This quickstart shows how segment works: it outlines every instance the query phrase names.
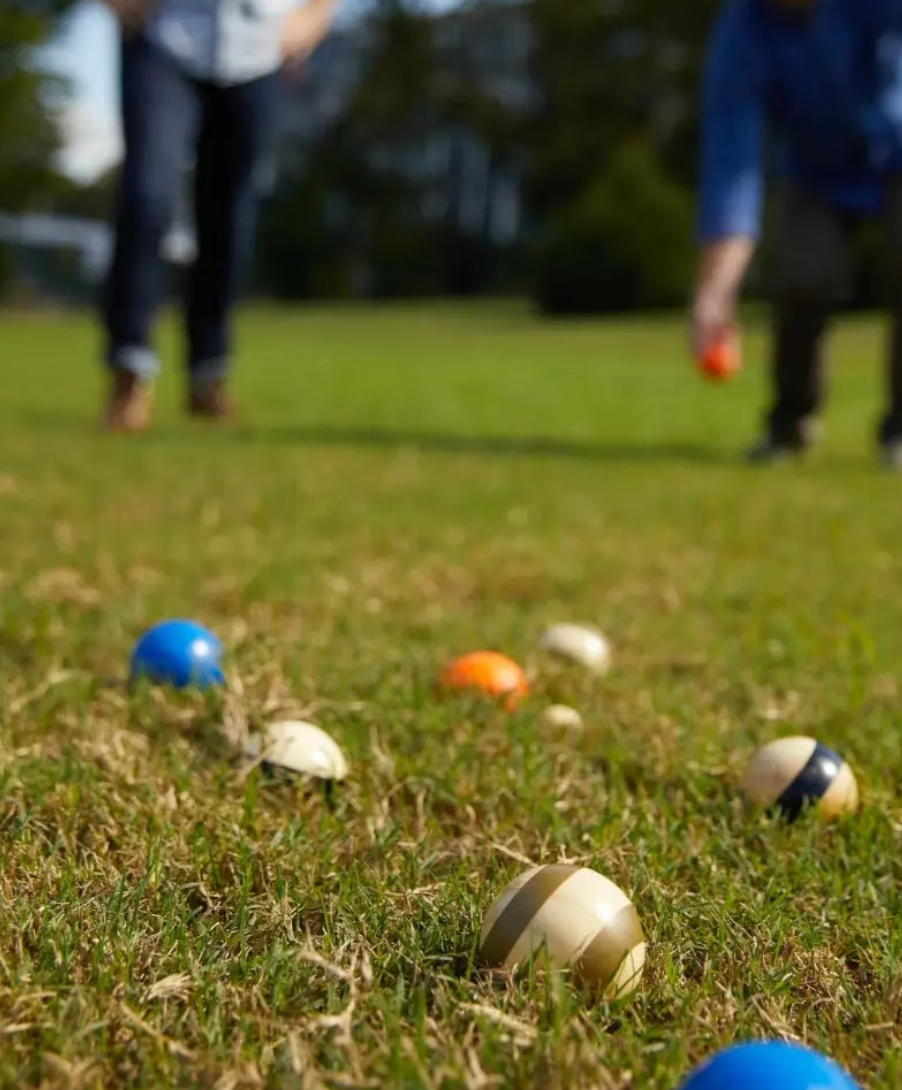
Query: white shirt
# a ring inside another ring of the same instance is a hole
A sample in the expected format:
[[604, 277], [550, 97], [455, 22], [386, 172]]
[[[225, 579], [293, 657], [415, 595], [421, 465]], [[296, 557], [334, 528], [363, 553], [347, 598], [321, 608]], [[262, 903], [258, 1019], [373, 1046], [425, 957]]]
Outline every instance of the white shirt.
[[283, 21], [291, 10], [298, 6], [298, 0], [157, 0], [146, 28], [147, 38], [168, 54], [192, 77], [225, 85], [245, 82], [271, 74], [281, 66], [280, 47]]

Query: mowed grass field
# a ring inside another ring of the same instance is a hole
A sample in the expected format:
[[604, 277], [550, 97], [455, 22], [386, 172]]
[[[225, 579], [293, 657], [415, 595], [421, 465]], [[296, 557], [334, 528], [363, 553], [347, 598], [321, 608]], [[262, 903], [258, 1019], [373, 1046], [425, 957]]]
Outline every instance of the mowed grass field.
[[[175, 324], [161, 330], [167, 363], [153, 432], [128, 439], [95, 433], [101, 379], [89, 317], [0, 315], [0, 1086], [24, 1088], [322, 1088], [675, 1090], [695, 1062], [719, 1047], [747, 1037], [798, 1038], [840, 1060], [868, 1090], [897, 1090], [902, 1082], [902, 723], [902, 481], [876, 467], [871, 433], [879, 405], [881, 326], [868, 318], [839, 326], [826, 440], [809, 463], [762, 471], [737, 459], [757, 431], [765, 383], [762, 329], [749, 331], [745, 372], [730, 386], [707, 386], [693, 374], [678, 319], [543, 325], [515, 304], [245, 312], [236, 385], [244, 420], [227, 431], [183, 419]], [[633, 898], [650, 943], [642, 991], [627, 1003], [594, 1002], [540, 967], [508, 979], [478, 966], [478, 934], [487, 905], [526, 866], [556, 861], [597, 868]], [[807, 819], [787, 828], [744, 810], [737, 786], [757, 745], [794, 732], [814, 735], [849, 759], [863, 792], [861, 813], [832, 827]], [[174, 615], [209, 624], [227, 644], [228, 691], [208, 696], [124, 687], [131, 646], [144, 627]], [[271, 784], [239, 760], [247, 728], [286, 714], [313, 717], [342, 744], [353, 770], [331, 805], [315, 787]], [[533, 695], [514, 712], [434, 697], [433, 676], [455, 654], [485, 646], [508, 652], [534, 673]], [[599, 624], [615, 644], [615, 667], [603, 680], [547, 672], [534, 649], [544, 626], [561, 619]], [[541, 727], [541, 709], [561, 698], [583, 712], [582, 732]]]

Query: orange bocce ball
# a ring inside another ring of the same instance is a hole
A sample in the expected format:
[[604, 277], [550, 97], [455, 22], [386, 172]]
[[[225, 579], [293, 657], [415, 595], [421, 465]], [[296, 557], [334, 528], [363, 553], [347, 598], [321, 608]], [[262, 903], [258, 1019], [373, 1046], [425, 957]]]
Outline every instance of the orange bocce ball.
[[440, 687], [446, 690], [462, 692], [481, 693], [493, 697], [504, 698], [504, 706], [511, 711], [530, 689], [525, 673], [517, 663], [503, 654], [491, 651], [475, 651], [457, 658], [442, 671], [439, 680]]
[[704, 376], [714, 381], [726, 381], [735, 375], [740, 368], [739, 353], [732, 337], [725, 336], [717, 339], [707, 346], [699, 361], [699, 369]]

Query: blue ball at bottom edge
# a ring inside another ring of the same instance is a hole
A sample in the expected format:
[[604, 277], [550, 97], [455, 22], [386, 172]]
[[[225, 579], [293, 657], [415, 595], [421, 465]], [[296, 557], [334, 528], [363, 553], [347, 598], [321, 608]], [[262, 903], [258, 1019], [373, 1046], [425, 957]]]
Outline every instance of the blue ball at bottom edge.
[[681, 1086], [680, 1090], [860, 1090], [859, 1086], [833, 1061], [815, 1051], [799, 1045], [782, 1042], [749, 1042], [727, 1048], [702, 1063]]
[[201, 689], [224, 683], [224, 677], [221, 667], [222, 645], [216, 636], [201, 625], [189, 620], [169, 620], [156, 625], [148, 630], [140, 637], [133, 650], [130, 663], [132, 680], [142, 677], [158, 684], [167, 684], [177, 688], [196, 687]]

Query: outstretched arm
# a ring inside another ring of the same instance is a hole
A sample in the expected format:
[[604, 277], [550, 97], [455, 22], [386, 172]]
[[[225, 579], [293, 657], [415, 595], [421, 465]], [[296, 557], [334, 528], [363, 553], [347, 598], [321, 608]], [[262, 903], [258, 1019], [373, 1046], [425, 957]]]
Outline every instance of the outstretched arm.
[[712, 341], [723, 336], [734, 325], [736, 302], [758, 238], [763, 188], [763, 111], [760, 95], [762, 65], [744, 0], [736, 0], [723, 11], [711, 37], [702, 93], [701, 186], [698, 227], [700, 252], [692, 320], [693, 347], [699, 356]]

